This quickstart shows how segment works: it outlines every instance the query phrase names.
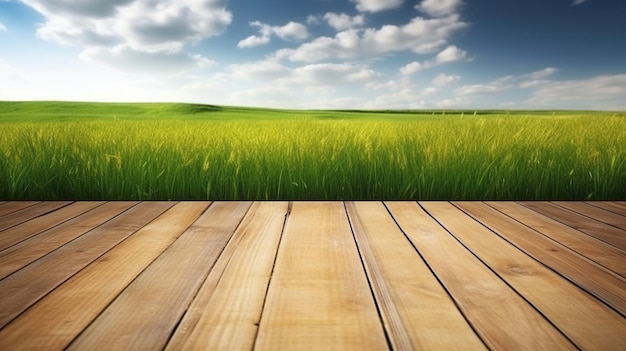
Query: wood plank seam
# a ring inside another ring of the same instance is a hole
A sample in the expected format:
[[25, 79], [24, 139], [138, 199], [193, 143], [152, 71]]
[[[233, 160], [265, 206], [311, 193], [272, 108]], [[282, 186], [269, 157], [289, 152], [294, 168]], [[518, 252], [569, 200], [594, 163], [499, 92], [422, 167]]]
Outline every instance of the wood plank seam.
[[[600, 302], [624, 317], [626, 317], [624, 311], [619, 309], [604, 297], [586, 287], [580, 282], [558, 270], [537, 257], [526, 249], [515, 242], [502, 235], [496, 230], [482, 220], [476, 217], [454, 203], [451, 203], [461, 211], [488, 229], [494, 234], [501, 238], [520, 251], [524, 253], [529, 257], [533, 259], [538, 263], [579, 288], [595, 298]], [[602, 266], [582, 255], [555, 241], [548, 237], [547, 239], [551, 240], [565, 252], [569, 252], [580, 260], [600, 269], [603, 269], [606, 273], [619, 280], [623, 281], [623, 278], [612, 272], [607, 270], [604, 270]], [[542, 235], [544, 235], [532, 228], [528, 228]], [[494, 210], [506, 216], [507, 215], [495, 209]]]
[[[432, 214], [426, 208], [422, 207], [436, 222], [477, 259], [499, 279], [510, 288], [510, 289], [527, 303], [551, 325], [557, 330], [570, 342], [577, 348], [580, 348], [576, 342], [559, 326], [533, 303], [509, 282], [500, 275], [495, 268], [490, 265], [485, 259], [480, 257], [476, 252], [467, 245], [451, 231], [445, 226]], [[447, 202], [454, 206], [451, 202]], [[508, 240], [504, 240], [509, 244]], [[542, 265], [544, 263], [538, 262]], [[486, 228], [490, 231], [490, 228]], [[483, 226], [482, 223], [478, 222]], [[495, 236], [496, 234], [492, 232]], [[421, 203], [419, 202], [421, 207]]]
[[[560, 207], [571, 211], [577, 214], [585, 217], [605, 224], [624, 231], [626, 236], [626, 219], [620, 214], [616, 214], [608, 210], [582, 202], [575, 202], [553, 201], [552, 203]], [[594, 217], [593, 213], [599, 215]], [[617, 224], [613, 220], [618, 220]]]
[[291, 214], [293, 203], [292, 201], [289, 201], [287, 211], [284, 218], [280, 235], [276, 249], [273, 259], [272, 267], [270, 273], [267, 286], [264, 294], [261, 312], [259, 319], [255, 324], [256, 328], [254, 339], [253, 348], [257, 347], [256, 346], [257, 340], [259, 333], [259, 327], [263, 318], [264, 312], [266, 309], [266, 305], [268, 300], [268, 296], [269, 288], [272, 282], [272, 278], [274, 277], [274, 273], [278, 256], [282, 243], [287, 222]]
[[[423, 255], [421, 251], [409, 237], [408, 235], [399, 223], [387, 205], [385, 203], [385, 207], [393, 220], [396, 224], [407, 240], [416, 252], [443, 289], [454, 304], [461, 315], [462, 315], [466, 322], [483, 344], [485, 347], [489, 348], [488, 344], [482, 335], [478, 331], [469, 318], [457, 299], [455, 299], [453, 295], [449, 289], [444, 283], [439, 276], [435, 271], [431, 264]], [[432, 218], [434, 219], [431, 214], [422, 207], [418, 200], [414, 202], [426, 213]], [[442, 225], [437, 221], [438, 226]], [[443, 226], [442, 228], [447, 231]]]
[[[351, 220], [345, 200], [344, 203], [344, 209], [346, 212], [346, 216], [351, 229], [353, 238], [356, 244], [360, 261], [366, 276], [370, 292], [374, 298], [374, 303], [379, 317], [383, 323], [383, 329], [386, 341], [390, 350], [407, 350], [412, 350], [409, 340], [408, 333], [397, 310], [393, 304], [386, 304], [385, 301], [390, 301], [389, 292], [384, 283], [380, 285], [373, 275], [382, 273], [371, 272], [380, 270], [374, 261], [368, 261], [367, 257], [372, 257], [371, 249], [366, 237], [359, 233], [359, 229], [354, 226], [360, 226], [360, 222]], [[383, 314], [383, 309], [389, 312]], [[393, 327], [395, 330], [388, 330]], [[382, 296], [377, 298], [377, 294]], [[367, 254], [368, 250], [371, 253]], [[398, 336], [393, 337], [394, 334]], [[385, 306], [380, 305], [385, 304]]]

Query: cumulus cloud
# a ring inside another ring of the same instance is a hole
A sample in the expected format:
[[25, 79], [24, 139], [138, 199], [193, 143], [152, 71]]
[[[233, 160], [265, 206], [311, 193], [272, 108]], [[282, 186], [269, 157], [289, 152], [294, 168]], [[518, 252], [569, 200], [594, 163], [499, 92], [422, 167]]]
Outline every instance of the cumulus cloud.
[[435, 86], [441, 87], [446, 86], [459, 81], [460, 80], [460, 76], [456, 75], [447, 75], [443, 73], [442, 73], [437, 76], [432, 81]]
[[458, 8], [461, 6], [462, 2], [461, 0], [423, 0], [422, 2], [415, 6], [415, 8], [422, 12], [431, 16], [437, 17], [444, 16], [457, 12]]
[[133, 69], [142, 72], [151, 70], [179, 71], [184, 67], [205, 67], [209, 61], [204, 57], [189, 55], [183, 52], [185, 47], [205, 39], [222, 33], [232, 20], [232, 14], [226, 7], [226, 0], [112, 0], [108, 1], [94, 0], [71, 1], [65, 0], [22, 0], [22, 2], [39, 12], [45, 19], [38, 29], [37, 34], [42, 39], [60, 44], [80, 47], [84, 52], [79, 56], [90, 61], [110, 65], [124, 70]]
[[232, 15], [226, 8], [226, 0], [165, 0], [161, 1], [143, 0], [115, 0], [109, 1], [91, 0], [77, 1], [55, 0], [24, 0], [24, 2], [42, 14], [47, 19], [38, 30], [38, 35], [44, 39], [61, 43], [86, 47], [93, 46], [114, 46], [124, 44], [138, 51], [150, 52], [167, 51], [171, 52], [180, 51], [184, 46], [221, 33], [231, 23]]
[[553, 67], [548, 67], [541, 70], [526, 74], [516, 75], [518, 76], [510, 75], [500, 77], [486, 84], [480, 84], [466, 85], [456, 89], [454, 93], [458, 96], [467, 96], [482, 95], [492, 93], [496, 93], [511, 89], [523, 89], [537, 87], [551, 82], [547, 78], [558, 72], [558, 69]]
[[411, 75], [416, 73], [422, 70], [429, 69], [436, 66], [446, 63], [465, 60], [468, 56], [466, 51], [460, 49], [454, 45], [450, 45], [443, 50], [438, 53], [432, 60], [428, 60], [422, 63], [415, 61], [408, 64], [400, 68], [399, 72], [403, 75]]
[[533, 92], [531, 97], [526, 103], [533, 106], [552, 108], [583, 108], [607, 110], [613, 109], [618, 110], [626, 110], [626, 74], [618, 74], [616, 75], [609, 75], [599, 76], [587, 79], [578, 80], [556, 81], [548, 82], [536, 88]]
[[289, 68], [275, 61], [269, 60], [264, 60], [264, 61], [240, 64], [233, 64], [229, 66], [233, 77], [253, 80], [266, 81], [271, 81], [288, 75], [290, 71]]
[[463, 60], [467, 58], [467, 52], [460, 49], [453, 45], [451, 45], [436, 55], [435, 60], [438, 63], [445, 63]]
[[114, 48], [94, 47], [85, 49], [80, 56], [85, 60], [109, 66], [114, 66], [117, 68], [134, 73], [147, 73], [151, 72], [170, 73], [177, 73], [196, 68], [203, 68], [211, 66], [214, 62], [200, 55], [191, 55], [181, 52], [167, 52], [149, 53], [135, 50], [128, 46], [122, 45]]
[[293, 21], [281, 26], [271, 26], [258, 21], [250, 22], [251, 26], [258, 28], [259, 35], [252, 35], [240, 41], [237, 46], [240, 48], [249, 48], [267, 44], [271, 41], [271, 36], [275, 35], [285, 40], [301, 40], [306, 39], [309, 35], [307, 27], [302, 24]]
[[358, 11], [365, 12], [378, 12], [391, 9], [398, 8], [403, 4], [403, 0], [349, 0], [352, 2], [356, 3], [356, 7]]
[[400, 68], [400, 71], [402, 75], [411, 75], [416, 73], [424, 69], [424, 65], [421, 63], [416, 61], [408, 64]]
[[346, 63], [337, 64], [333, 63], [323, 63], [319, 64], [311, 64], [296, 68], [291, 73], [291, 77], [283, 82], [291, 83], [313, 85], [331, 85], [346, 83], [365, 82], [376, 78], [380, 75], [373, 70], [363, 66]]
[[431, 53], [440, 49], [451, 35], [467, 25], [459, 19], [458, 15], [454, 14], [446, 17], [431, 19], [416, 17], [407, 24], [399, 26], [395, 25], [385, 25], [378, 29], [372, 28], [362, 29], [350, 28], [338, 33], [333, 37], [319, 37], [294, 49], [284, 49], [277, 52], [276, 57], [280, 59], [287, 58], [292, 61], [309, 62], [316, 62], [329, 59], [350, 59], [371, 57], [401, 51], [409, 50], [419, 54]]
[[356, 27], [364, 25], [365, 21], [365, 17], [362, 15], [357, 15], [352, 17], [344, 13], [336, 14], [338, 13], [329, 13], [324, 14], [323, 19], [326, 20], [329, 25], [338, 31], [344, 30], [352, 27]]

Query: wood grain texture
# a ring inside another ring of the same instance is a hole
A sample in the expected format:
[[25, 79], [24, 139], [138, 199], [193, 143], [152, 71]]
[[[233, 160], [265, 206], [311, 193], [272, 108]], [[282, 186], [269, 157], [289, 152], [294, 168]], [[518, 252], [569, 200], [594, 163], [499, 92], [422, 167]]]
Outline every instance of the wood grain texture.
[[167, 346], [167, 350], [249, 350], [253, 348], [277, 251], [289, 205], [287, 202], [255, 202], [213, 268]]
[[220, 254], [232, 236], [251, 204], [247, 202], [214, 202], [194, 224], [141, 273], [69, 346], [67, 350], [140, 350], [163, 349], [177, 324]]
[[43, 202], [32, 205], [13, 212], [4, 216], [0, 217], [0, 232], [4, 231], [7, 229], [25, 222], [32, 219], [53, 211], [69, 204], [72, 202], [66, 201], [53, 201], [51, 202]]
[[45, 231], [36, 236], [12, 246], [0, 252], [0, 279], [18, 270], [73, 240], [107, 221], [136, 204], [132, 202], [110, 202], [95, 208], [61, 224]]
[[551, 268], [618, 311], [622, 316], [626, 316], [626, 280], [614, 273], [609, 271], [562, 245], [521, 224], [484, 203], [470, 202], [456, 202], [455, 205], [475, 218], [503, 238], [512, 243], [519, 249]]
[[550, 217], [558, 221], [607, 243], [615, 246], [621, 250], [626, 251], [626, 232], [623, 230], [590, 218], [580, 215], [575, 212], [566, 209], [555, 204], [543, 202], [520, 202], [525, 206]]
[[5, 202], [1, 204], [0, 205], [0, 221], [2, 221], [1, 217], [14, 212], [31, 206], [40, 203], [39, 201], [12, 201], [10, 202]]
[[[614, 226], [623, 230], [626, 230], [626, 217], [600, 208], [583, 202], [565, 201], [555, 201], [554, 203], [562, 207], [581, 214], [595, 220]], [[623, 235], [626, 235], [625, 231]]]
[[[490, 349], [513, 350], [534, 349], [571, 350], [576, 348], [560, 332], [495, 274], [425, 212], [415, 203], [388, 203], [387, 205], [397, 222], [426, 260], [473, 327]], [[429, 202], [425, 204], [427, 210], [436, 209], [449, 203], [433, 203]]]
[[487, 202], [485, 203], [519, 222], [533, 229], [560, 244], [563, 245], [614, 272], [622, 277], [626, 277], [626, 252], [619, 249], [598, 239], [563, 224], [549, 217], [543, 215], [517, 203], [511, 202]]
[[42, 297], [58, 286], [66, 280], [145, 225], [173, 205], [173, 203], [159, 202], [142, 202], [108, 222], [87, 233], [40, 259], [0, 281], [0, 327], [5, 325]]
[[77, 202], [68, 205], [57, 210], [35, 218], [3, 231], [0, 237], [0, 250], [4, 250], [18, 243], [34, 236], [46, 230], [54, 227], [81, 214], [102, 204], [102, 202]]
[[358, 253], [343, 204], [338, 202], [295, 202], [286, 224], [259, 329], [255, 350], [387, 350], [387, 343]]
[[495, 202], [199, 202], [30, 202], [0, 202], [1, 239], [10, 245], [0, 252], [0, 350], [104, 350], [119, 349], [218, 350], [222, 349], [261, 350], [355, 350], [548, 349], [621, 350], [626, 343], [626, 320], [623, 311], [626, 252], [616, 242], [623, 231], [615, 226], [626, 213], [626, 202], [545, 203]]
[[619, 202], [603, 201], [589, 201], [588, 204], [611, 211], [611, 212], [624, 216], [626, 216], [626, 207], [624, 202], [620, 203]]
[[[615, 311], [519, 250], [449, 203], [441, 202], [423, 202], [424, 208], [461, 242], [520, 294], [534, 306], [578, 346], [586, 350], [621, 350], [626, 340], [626, 320]], [[590, 323], [595, 328], [590, 328]]]
[[0, 331], [0, 349], [9, 350], [20, 348], [26, 349], [59, 350], [63, 349], [93, 321], [132, 281], [196, 220], [210, 203], [204, 202], [187, 202], [176, 204], [130, 237], [86, 267], [21, 315], [12, 323]]
[[[415, 249], [398, 227], [384, 205], [379, 202], [348, 202], [346, 205], [355, 236], [393, 349], [398, 350], [480, 350], [486, 348], [480, 339], [474, 332], [453, 301]], [[401, 208], [403, 204], [392, 203], [388, 206]]]

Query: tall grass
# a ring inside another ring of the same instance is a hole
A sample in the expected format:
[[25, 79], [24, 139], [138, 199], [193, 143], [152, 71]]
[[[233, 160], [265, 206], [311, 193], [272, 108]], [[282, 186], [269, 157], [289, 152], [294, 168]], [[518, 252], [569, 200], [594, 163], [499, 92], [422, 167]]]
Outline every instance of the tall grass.
[[492, 115], [486, 116], [450, 115], [425, 118], [405, 117], [358, 118], [358, 114], [320, 113], [301, 111], [282, 118], [190, 118], [186, 115], [164, 118], [90, 118], [58, 121], [53, 118], [41, 120], [15, 119], [0, 123], [0, 199], [212, 199], [229, 200], [252, 199], [476, 199], [626, 199], [626, 118], [612, 114], [519, 116]]

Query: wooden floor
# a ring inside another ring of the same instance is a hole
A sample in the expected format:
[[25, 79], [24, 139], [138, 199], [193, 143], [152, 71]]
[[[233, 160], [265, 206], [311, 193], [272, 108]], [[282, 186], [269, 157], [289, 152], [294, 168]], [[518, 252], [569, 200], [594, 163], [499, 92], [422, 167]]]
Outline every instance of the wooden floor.
[[626, 350], [626, 202], [178, 202], [4, 202], [0, 204], [0, 350], [38, 349], [43, 350], [198, 350], [383, 350], [387, 349], [462, 350], [554, 350], [558, 349]]

